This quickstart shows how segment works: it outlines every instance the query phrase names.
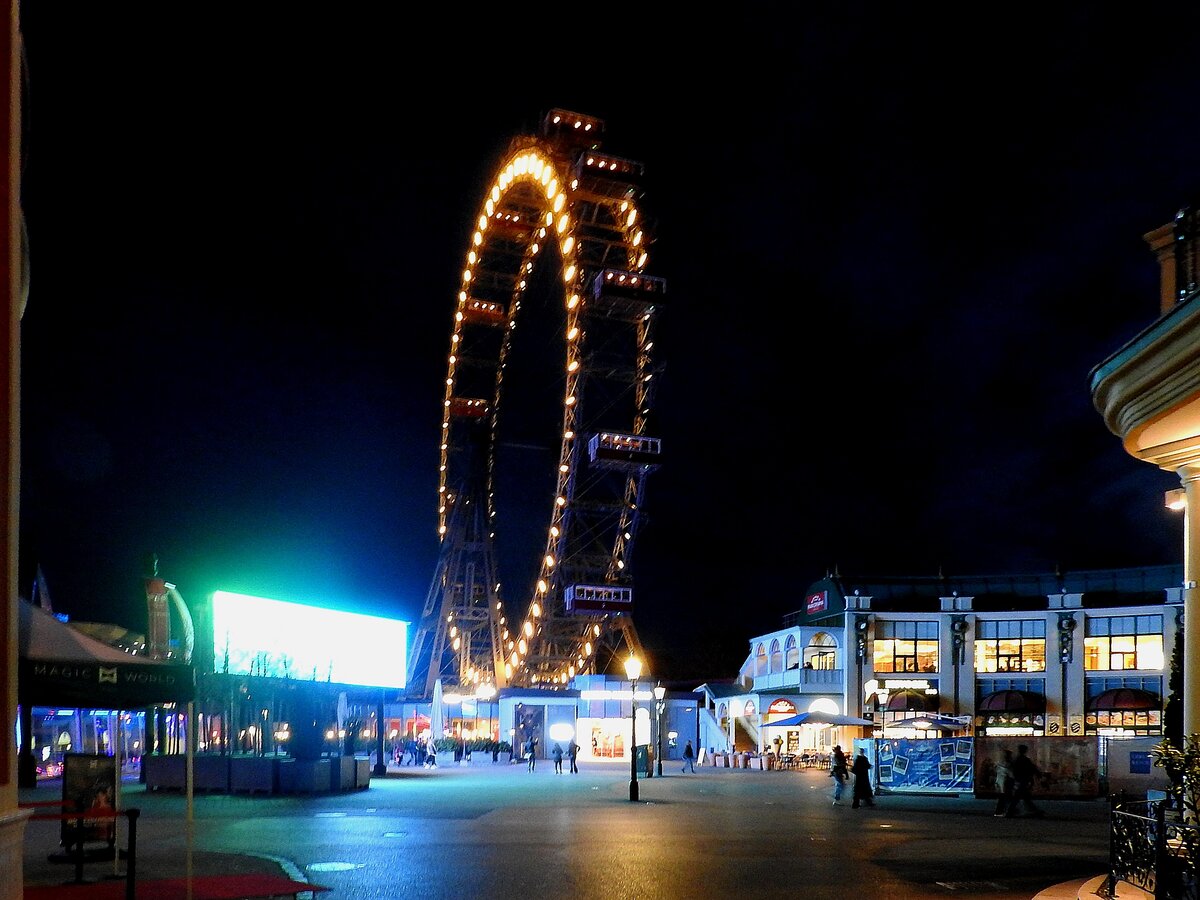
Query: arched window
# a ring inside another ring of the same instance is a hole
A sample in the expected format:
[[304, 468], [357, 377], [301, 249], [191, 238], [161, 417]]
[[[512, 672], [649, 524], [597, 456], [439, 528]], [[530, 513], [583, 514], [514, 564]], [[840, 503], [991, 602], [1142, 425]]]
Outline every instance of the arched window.
[[786, 670], [791, 670], [799, 668], [800, 664], [798, 646], [795, 635], [789, 635], [786, 640], [784, 653]]
[[728, 713], [728, 709], [727, 704], [723, 702], [718, 706], [717, 711], [717, 718], [719, 721], [727, 718]]
[[768, 670], [768, 660], [765, 645], [759, 644], [756, 649], [755, 670], [755, 675], [757, 676], [766, 674]]
[[783, 671], [783, 661], [781, 649], [778, 639], [774, 639], [771, 644], [769, 667], [770, 672], [775, 673]]
[[837, 644], [835, 639], [828, 633], [821, 632], [814, 635], [804, 650], [804, 663], [806, 668], [832, 670], [836, 668], [836, 654]]

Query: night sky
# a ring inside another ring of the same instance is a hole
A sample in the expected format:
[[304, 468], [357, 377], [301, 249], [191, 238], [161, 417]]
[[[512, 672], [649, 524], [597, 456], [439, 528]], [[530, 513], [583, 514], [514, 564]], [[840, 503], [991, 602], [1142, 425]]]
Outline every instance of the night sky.
[[[646, 208], [655, 235], [647, 271], [668, 281], [657, 352], [665, 368], [656, 403], [667, 466], [651, 477], [635, 562], [638, 631], [662, 677], [698, 680], [733, 676], [752, 636], [776, 628], [827, 571], [864, 575], [992, 575], [1180, 563], [1182, 522], [1161, 503], [1175, 477], [1129, 458], [1091, 404], [1088, 372], [1158, 316], [1158, 267], [1142, 237], [1196, 198], [1200, 187], [1196, 11], [1109, 13], [1092, 4], [960, 21], [898, 4], [850, 5], [816, 13], [752, 4], [741, 20], [673, 28], [630, 26], [614, 13], [547, 25], [466, 24], [440, 12], [427, 24], [370, 16], [191, 18], [168, 7], [71, 9], [26, 3], [27, 76], [24, 195], [33, 275], [23, 330], [20, 592], [26, 594], [40, 563], [57, 612], [145, 629], [144, 557], [191, 602], [221, 588], [416, 620], [435, 568], [438, 437], [454, 300], [472, 221], [504, 149], [555, 106], [604, 118], [607, 151], [646, 163]], [[532, 323], [525, 384], [508, 437], [514, 473], [553, 467], [537, 421], [561, 410], [541, 402], [561, 359], [550, 306]], [[509, 610], [523, 611], [550, 508], [546, 497], [505, 497]]]

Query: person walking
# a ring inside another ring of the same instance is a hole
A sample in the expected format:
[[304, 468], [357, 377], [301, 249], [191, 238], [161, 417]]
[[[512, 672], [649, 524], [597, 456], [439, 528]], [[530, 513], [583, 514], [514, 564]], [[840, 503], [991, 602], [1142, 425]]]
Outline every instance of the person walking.
[[870, 778], [870, 772], [872, 765], [865, 755], [865, 750], [860, 749], [858, 754], [854, 759], [851, 769], [854, 777], [852, 808], [858, 809], [862, 803], [870, 807], [875, 807]]
[[683, 765], [682, 772], [687, 772], [689, 767], [694, 774], [695, 772], [694, 762], [695, 758], [695, 753], [691, 741], [687, 740], [683, 753]]
[[849, 775], [848, 762], [845, 754], [839, 745], [835, 745], [832, 750], [830, 776], [834, 779], [835, 783], [833, 791], [832, 805], [839, 806]]
[[1002, 818], [1012, 806], [1014, 789], [1014, 775], [1013, 770], [1014, 758], [1011, 750], [1004, 749], [1000, 760], [995, 766], [995, 775], [996, 787], [999, 793], [995, 810], [993, 816]]
[[1005, 817], [1015, 817], [1019, 808], [1023, 808], [1031, 816], [1041, 818], [1045, 813], [1033, 803], [1031, 794], [1035, 780], [1042, 774], [1028, 754], [1028, 747], [1023, 744], [1017, 747], [1017, 755], [1012, 764], [1013, 778], [1013, 792]]
[[569, 773], [578, 774], [577, 759], [578, 753], [580, 748], [576, 741], [572, 738], [568, 745], [567, 751], [569, 762]]
[[563, 756], [563, 750], [560, 743], [555, 743], [552, 752], [552, 756], [554, 764], [554, 768], [555, 774], [563, 774], [562, 764]]
[[536, 748], [536, 739], [531, 736], [527, 741], [525, 745], [525, 751], [528, 763], [528, 772], [535, 772], [535, 764], [536, 758], [535, 754]]

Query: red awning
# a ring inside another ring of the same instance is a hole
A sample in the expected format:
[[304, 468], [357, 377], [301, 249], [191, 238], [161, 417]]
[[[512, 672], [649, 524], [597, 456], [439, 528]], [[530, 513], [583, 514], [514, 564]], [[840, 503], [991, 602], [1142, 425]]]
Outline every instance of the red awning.
[[889, 694], [885, 710], [892, 711], [920, 711], [925, 712], [937, 710], [939, 703], [938, 695], [932, 695], [913, 689], [902, 689]]
[[1105, 691], [1088, 701], [1086, 710], [1093, 711], [1138, 710], [1156, 710], [1161, 708], [1160, 699], [1154, 694], [1143, 690], [1128, 688], [1119, 688]]
[[989, 694], [982, 698], [977, 708], [977, 712], [986, 713], [1013, 712], [1035, 712], [1040, 713], [1045, 711], [1045, 697], [1031, 692], [1016, 690], [1001, 690]]

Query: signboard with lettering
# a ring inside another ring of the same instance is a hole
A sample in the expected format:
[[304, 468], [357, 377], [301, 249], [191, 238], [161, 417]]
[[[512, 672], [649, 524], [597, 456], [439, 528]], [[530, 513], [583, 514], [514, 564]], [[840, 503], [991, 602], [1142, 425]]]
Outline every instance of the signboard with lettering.
[[828, 596], [827, 592], [824, 591], [808, 595], [806, 602], [806, 614], [811, 615], [823, 612], [828, 609]]
[[118, 709], [134, 709], [166, 702], [188, 702], [195, 698], [195, 678], [193, 666], [131, 662], [127, 664], [89, 661], [21, 659], [19, 667], [19, 701], [33, 705], [91, 707]]
[[783, 698], [778, 698], [770, 702], [767, 711], [768, 715], [775, 715], [788, 716], [795, 715], [797, 711], [795, 704], [791, 701]]
[[64, 846], [73, 847], [77, 841], [104, 841], [112, 844], [115, 840], [115, 817], [116, 777], [115, 758], [111, 756], [67, 753], [63, 758], [62, 797], [64, 812], [96, 813], [93, 817], [86, 816], [76, 819], [63, 819], [61, 825], [61, 839]]

